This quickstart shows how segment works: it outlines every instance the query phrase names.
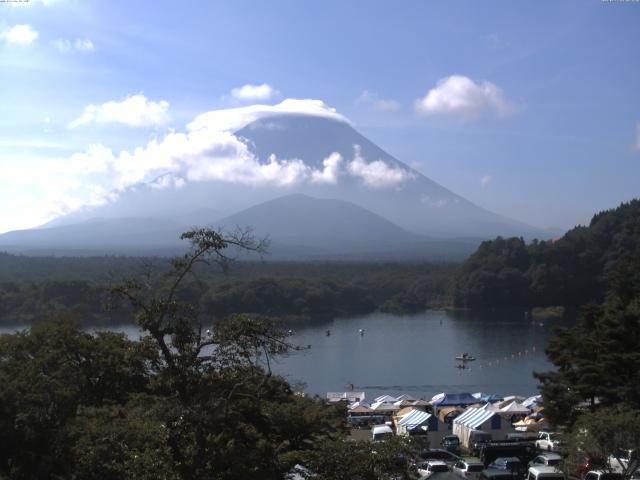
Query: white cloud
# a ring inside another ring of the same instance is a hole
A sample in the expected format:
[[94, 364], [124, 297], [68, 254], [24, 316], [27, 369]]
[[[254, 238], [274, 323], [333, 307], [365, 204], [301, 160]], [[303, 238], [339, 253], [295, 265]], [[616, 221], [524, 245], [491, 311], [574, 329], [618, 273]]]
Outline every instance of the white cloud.
[[[308, 165], [301, 158], [277, 158], [273, 155], [266, 159], [257, 158], [246, 143], [229, 130], [229, 126], [270, 115], [292, 113], [325, 116], [341, 121], [348, 121], [321, 102], [308, 100], [289, 100], [273, 107], [258, 106], [207, 113], [198, 117], [185, 132], [172, 131], [133, 150], [117, 152], [101, 144], [90, 145], [86, 150], [65, 158], [56, 157], [0, 163], [0, 176], [17, 180], [0, 185], [0, 198], [10, 198], [24, 206], [20, 215], [0, 213], [0, 229], [29, 227], [87, 205], [98, 205], [113, 201], [126, 189], [145, 181], [154, 189], [182, 188], [189, 182], [217, 181], [250, 186], [264, 186], [286, 188], [303, 184], [336, 185], [344, 178], [353, 178], [370, 188], [397, 187], [414, 176], [410, 171], [377, 159], [371, 162], [364, 159], [359, 147], [355, 146], [353, 158], [348, 162], [340, 153], [334, 152], [324, 159], [321, 166]], [[230, 117], [223, 119], [225, 111]]]
[[481, 83], [476, 83], [468, 77], [459, 75], [454, 75], [439, 80], [436, 86], [429, 91], [425, 97], [416, 100], [415, 108], [418, 113], [426, 116], [437, 115], [445, 115], [466, 120], [472, 120], [485, 115], [494, 115], [501, 117], [511, 115], [517, 111], [517, 107], [505, 98], [503, 91], [491, 82], [485, 81]]
[[29, 24], [18, 24], [2, 33], [1, 36], [7, 44], [11, 44], [28, 45], [34, 42], [38, 38], [39, 34]]
[[319, 183], [336, 184], [338, 180], [338, 176], [340, 175], [341, 167], [343, 160], [342, 156], [337, 152], [333, 152], [331, 155], [323, 160], [323, 171], [312, 171], [312, 182]]
[[634, 148], [635, 150], [640, 152], [640, 122], [637, 122], [636, 125], [636, 136]]
[[71, 123], [68, 127], [73, 128], [91, 123], [120, 123], [132, 126], [148, 126], [166, 123], [170, 118], [168, 114], [169, 103], [165, 101], [154, 102], [148, 100], [143, 94], [137, 94], [126, 98], [120, 101], [111, 101], [98, 105], [91, 104], [86, 107], [82, 115]]
[[480, 183], [483, 188], [489, 185], [492, 181], [492, 176], [490, 175], [485, 175], [480, 179]]
[[319, 116], [349, 123], [345, 117], [337, 113], [335, 109], [327, 106], [321, 100], [303, 99], [287, 99], [276, 105], [254, 105], [236, 108], [211, 111], [197, 116], [186, 128], [190, 131], [204, 129], [214, 131], [237, 131], [250, 123], [263, 118], [275, 115], [284, 115], [289, 114]]
[[361, 104], [368, 105], [376, 110], [383, 111], [392, 111], [400, 109], [400, 104], [396, 100], [390, 99], [380, 99], [377, 93], [364, 90], [358, 98], [357, 102]]
[[244, 101], [262, 101], [267, 100], [278, 95], [280, 93], [269, 85], [265, 83], [266, 84], [256, 85], [246, 84], [241, 87], [233, 88], [230, 94], [235, 98]]
[[377, 188], [382, 188], [384, 187], [397, 186], [415, 177], [412, 173], [402, 168], [390, 166], [382, 160], [378, 160], [368, 163], [365, 160], [361, 155], [360, 147], [356, 145], [354, 148], [354, 158], [348, 165], [348, 172], [352, 175], [361, 178], [366, 186]]
[[74, 51], [86, 53], [92, 52], [95, 50], [95, 46], [91, 40], [87, 38], [79, 38], [72, 42], [72, 41], [65, 39], [58, 39], [52, 42], [53, 46], [59, 51], [63, 53]]
[[[449, 204], [451, 200], [445, 198], [433, 199], [428, 195], [422, 194], [420, 198], [420, 202], [436, 208], [441, 208]], [[453, 199], [453, 203], [458, 203], [458, 199]]]

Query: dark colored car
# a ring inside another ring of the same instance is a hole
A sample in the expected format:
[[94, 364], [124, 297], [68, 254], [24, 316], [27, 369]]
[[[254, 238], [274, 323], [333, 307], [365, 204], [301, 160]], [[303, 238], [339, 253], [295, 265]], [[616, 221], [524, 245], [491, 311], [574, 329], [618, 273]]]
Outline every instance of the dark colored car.
[[446, 450], [456, 455], [460, 455], [460, 438], [456, 435], [448, 435], [443, 438], [441, 442], [441, 446]]
[[489, 464], [487, 468], [490, 469], [500, 470], [509, 472], [518, 477], [521, 478], [526, 474], [526, 466], [519, 458], [515, 457], [499, 457]]

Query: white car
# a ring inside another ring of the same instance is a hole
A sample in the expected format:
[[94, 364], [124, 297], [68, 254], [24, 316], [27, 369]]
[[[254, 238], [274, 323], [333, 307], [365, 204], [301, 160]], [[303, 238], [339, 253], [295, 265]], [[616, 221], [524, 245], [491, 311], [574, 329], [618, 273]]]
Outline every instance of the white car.
[[562, 472], [556, 468], [551, 466], [535, 466], [529, 468], [527, 475], [526, 480], [565, 480], [566, 478]]
[[622, 474], [615, 472], [606, 472], [599, 470], [594, 470], [586, 473], [582, 480], [622, 480], [623, 478]]
[[466, 479], [473, 480], [479, 480], [480, 474], [484, 469], [484, 464], [478, 460], [462, 459], [456, 462], [452, 468], [452, 471], [459, 476]]
[[437, 460], [433, 460], [429, 461], [423, 462], [417, 465], [417, 472], [421, 479], [425, 479], [431, 476], [436, 473], [448, 472], [449, 468], [445, 462]]
[[629, 468], [629, 464], [631, 461], [636, 459], [636, 453], [632, 450], [619, 450], [616, 454], [609, 457], [609, 464], [612, 470], [620, 473], [625, 472]]
[[562, 461], [562, 457], [556, 453], [545, 453], [537, 456], [529, 462], [528, 467], [541, 466], [550, 466], [555, 467], [559, 466]]
[[537, 440], [536, 439], [535, 445], [539, 450], [556, 451], [560, 448], [560, 442], [557, 436], [554, 432], [543, 432], [545, 431], [539, 433]]

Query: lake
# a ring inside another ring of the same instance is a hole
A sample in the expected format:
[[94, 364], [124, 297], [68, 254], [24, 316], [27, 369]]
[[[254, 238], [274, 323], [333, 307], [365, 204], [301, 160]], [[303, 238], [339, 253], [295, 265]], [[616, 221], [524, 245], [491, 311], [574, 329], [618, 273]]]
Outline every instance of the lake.
[[[522, 312], [461, 312], [427, 311], [419, 314], [405, 316], [377, 313], [362, 316], [290, 325], [293, 333], [290, 339], [294, 344], [311, 347], [277, 361], [273, 368], [292, 382], [305, 382], [309, 393], [323, 396], [329, 391], [345, 391], [348, 384], [354, 384], [354, 390], [365, 391], [368, 400], [383, 394], [395, 394], [407, 393], [418, 398], [430, 398], [439, 392], [478, 392], [529, 396], [537, 393], [537, 382], [533, 377], [533, 371], [546, 371], [553, 368], [544, 355], [544, 349], [557, 322], [534, 322], [525, 318]], [[465, 370], [456, 368], [455, 356], [467, 351], [476, 358]], [[133, 338], [140, 336], [135, 326], [117, 327]], [[0, 332], [15, 331], [10, 328], [2, 328]]]

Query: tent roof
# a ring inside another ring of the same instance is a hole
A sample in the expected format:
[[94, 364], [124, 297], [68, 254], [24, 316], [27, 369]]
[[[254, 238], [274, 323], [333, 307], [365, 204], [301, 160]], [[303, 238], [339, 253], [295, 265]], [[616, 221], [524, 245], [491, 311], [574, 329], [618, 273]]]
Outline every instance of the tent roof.
[[540, 395], [535, 395], [530, 397], [529, 397], [522, 402], [524, 406], [529, 407], [536, 406], [534, 405], [542, 402], [542, 396]]
[[372, 412], [372, 409], [366, 406], [362, 405], [359, 405], [349, 410], [349, 413], [368, 413]]
[[432, 415], [426, 412], [418, 410], [414, 410], [414, 411], [403, 417], [398, 423], [398, 425], [401, 425], [410, 430], [424, 424]]
[[447, 393], [441, 398], [435, 401], [434, 400], [434, 405], [440, 406], [467, 405], [475, 404], [478, 400], [469, 393], [461, 393], [457, 394], [451, 393]]
[[470, 407], [466, 410], [460, 415], [453, 420], [454, 423], [463, 425], [468, 427], [474, 429], [481, 425], [496, 414], [495, 412], [488, 410]]
[[515, 401], [513, 401], [508, 405], [499, 410], [501, 411], [499, 412], [518, 413], [529, 413], [530, 409]]
[[413, 397], [407, 394], [403, 394], [399, 396], [398, 396], [396, 400], [398, 401], [403, 400], [409, 401], [413, 401], [417, 400]]
[[408, 406], [408, 407], [403, 408], [397, 412], [396, 411], [395, 417], [399, 418], [404, 416], [414, 411], [419, 410], [412, 406]]
[[439, 409], [437, 413], [440, 420], [444, 422], [445, 419], [448, 415], [454, 413], [452, 412], [457, 412], [458, 416], [463, 410], [459, 407], [444, 407], [440, 409]]
[[374, 403], [382, 402], [393, 403], [397, 401], [399, 399], [398, 398], [390, 396], [391, 395], [382, 395], [384, 396], [380, 396], [374, 399]]
[[390, 403], [382, 402], [376, 402], [372, 404], [371, 405], [371, 409], [375, 411], [396, 411], [400, 409], [401, 408]]

